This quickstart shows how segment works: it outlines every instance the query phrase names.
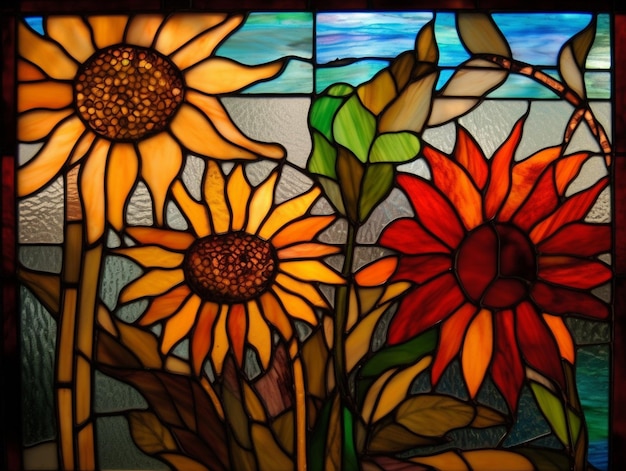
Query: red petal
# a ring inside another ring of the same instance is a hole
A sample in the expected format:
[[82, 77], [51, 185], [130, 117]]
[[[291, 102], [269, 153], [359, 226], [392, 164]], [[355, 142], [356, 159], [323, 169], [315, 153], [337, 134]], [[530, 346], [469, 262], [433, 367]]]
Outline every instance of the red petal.
[[530, 303], [526, 302], [519, 305], [516, 310], [516, 320], [515, 325], [522, 355], [529, 366], [559, 383], [564, 390], [565, 384], [563, 371], [561, 363], [561, 356], [556, 342], [549, 329], [545, 324], [534, 308]]
[[464, 230], [456, 212], [445, 197], [435, 189], [432, 183], [421, 178], [406, 174], [398, 176], [398, 183], [405, 191], [411, 201], [416, 217], [422, 225], [450, 248], [455, 249], [464, 236]]
[[414, 255], [432, 252], [440, 252], [449, 253], [450, 249], [440, 240], [435, 237], [413, 219], [404, 218], [393, 222], [385, 229], [380, 239], [380, 244], [384, 246], [398, 251], [402, 253]]
[[611, 228], [609, 224], [572, 223], [562, 227], [550, 237], [539, 244], [538, 249], [540, 253], [559, 254], [568, 254], [576, 256], [585, 257], [595, 256], [609, 251], [611, 247]]
[[457, 162], [465, 168], [469, 173], [479, 189], [483, 189], [487, 181], [488, 173], [488, 167], [487, 160], [481, 149], [471, 135], [462, 127], [457, 127], [457, 137], [453, 155]]
[[531, 192], [528, 197], [512, 219], [515, 224], [522, 229], [527, 230], [545, 217], [557, 208], [559, 203], [559, 196], [556, 189], [554, 179], [554, 167], [550, 167], [547, 171], [542, 174], [534, 189]]
[[457, 254], [456, 267], [459, 278], [463, 287], [473, 301], [480, 301], [484, 292], [497, 275], [498, 266], [497, 253], [495, 249], [498, 247], [498, 241], [496, 233], [494, 229], [491, 225], [483, 225], [468, 236]]
[[454, 275], [447, 273], [423, 285], [404, 298], [396, 314], [391, 321], [389, 329], [389, 343], [396, 344], [404, 342], [436, 324], [447, 317], [459, 307], [465, 300]]
[[491, 171], [491, 175], [484, 201], [485, 219], [492, 219], [497, 214], [510, 190], [511, 182], [511, 168], [516, 150], [519, 144], [526, 115], [516, 123], [509, 136], [495, 153], [490, 161]]
[[451, 268], [452, 262], [451, 256], [447, 255], [425, 255], [413, 257], [405, 257], [401, 259], [396, 272], [393, 277], [394, 281], [401, 280], [408, 280], [421, 284], [447, 271]]
[[522, 364], [516, 338], [514, 322], [515, 319], [512, 310], [506, 310], [496, 313], [496, 332], [495, 347], [491, 372], [493, 380], [495, 384], [503, 395], [512, 413], [516, 411], [520, 394], [524, 379], [524, 368]]
[[560, 287], [551, 286], [541, 282], [537, 282], [533, 287], [530, 294], [536, 303], [545, 313], [561, 315], [580, 315], [586, 317], [598, 319], [606, 319], [609, 315], [608, 305], [593, 295]]
[[552, 214], [534, 227], [530, 234], [531, 239], [536, 243], [545, 239], [557, 231], [564, 225], [571, 222], [580, 221], [586, 216], [589, 210], [593, 205], [601, 191], [608, 185], [608, 177], [605, 177], [589, 188], [576, 194], [569, 198]]
[[585, 289], [592, 289], [601, 285], [609, 281], [612, 276], [612, 271], [602, 262], [576, 258], [572, 257], [545, 257], [539, 257], [539, 271], [538, 276], [547, 282], [574, 288]]

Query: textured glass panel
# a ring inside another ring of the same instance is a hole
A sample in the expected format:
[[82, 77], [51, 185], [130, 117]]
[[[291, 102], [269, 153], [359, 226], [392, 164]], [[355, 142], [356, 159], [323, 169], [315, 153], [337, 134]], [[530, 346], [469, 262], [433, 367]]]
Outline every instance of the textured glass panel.
[[19, 255], [20, 261], [24, 266], [33, 270], [39, 270], [54, 273], [60, 273], [62, 264], [62, 250], [60, 247], [40, 246], [23, 246], [20, 248]]
[[61, 179], [58, 179], [46, 189], [37, 195], [21, 200], [18, 206], [19, 216], [19, 223], [18, 227], [19, 239], [20, 243], [59, 243], [63, 241], [63, 184]]

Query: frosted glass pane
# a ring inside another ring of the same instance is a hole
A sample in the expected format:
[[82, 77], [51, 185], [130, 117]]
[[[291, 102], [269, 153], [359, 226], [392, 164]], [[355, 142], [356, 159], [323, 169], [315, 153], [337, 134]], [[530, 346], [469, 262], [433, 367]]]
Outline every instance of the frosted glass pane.
[[33, 270], [42, 271], [52, 273], [60, 273], [62, 266], [62, 248], [55, 246], [22, 246], [19, 250], [19, 261], [26, 267]]
[[63, 198], [64, 186], [60, 177], [48, 187], [33, 196], [25, 198], [18, 203], [18, 239], [20, 243], [61, 243], [63, 240], [63, 213], [64, 209]]

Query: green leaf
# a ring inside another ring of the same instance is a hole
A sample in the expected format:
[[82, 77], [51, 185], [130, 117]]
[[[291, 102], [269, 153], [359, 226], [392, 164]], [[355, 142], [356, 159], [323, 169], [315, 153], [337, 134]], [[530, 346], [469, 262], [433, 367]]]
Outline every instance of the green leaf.
[[344, 97], [351, 94], [355, 90], [353, 86], [346, 83], [340, 83], [331, 85], [327, 88], [326, 92], [329, 96], [340, 97]]
[[475, 428], [485, 428], [500, 425], [504, 425], [507, 423], [507, 419], [504, 415], [497, 411], [489, 407], [481, 405], [476, 405], [476, 414], [472, 422], [469, 426]]
[[441, 440], [436, 438], [419, 436], [408, 430], [404, 427], [395, 423], [391, 422], [375, 428], [368, 446], [368, 451], [376, 453], [390, 454], [409, 450], [419, 446], [434, 445], [439, 444]]
[[425, 355], [434, 351], [437, 345], [438, 335], [437, 329], [431, 329], [413, 339], [401, 344], [389, 347], [385, 347], [374, 354], [364, 365], [360, 372], [360, 377], [377, 377], [383, 372], [391, 368], [401, 366], [413, 364]]
[[307, 166], [308, 170], [312, 173], [326, 176], [333, 179], [337, 179], [336, 170], [337, 149], [320, 133], [315, 130], [312, 133], [313, 147]]
[[332, 203], [339, 213], [345, 216], [347, 215], [341, 189], [338, 183], [334, 180], [320, 176], [318, 180], [320, 184], [324, 190], [324, 194], [328, 200]]
[[308, 469], [312, 471], [324, 471], [324, 460], [320, 458], [326, 455], [326, 439], [328, 435], [328, 428], [329, 426], [331, 413], [335, 399], [332, 397], [327, 400], [322, 409], [309, 441], [309, 454], [308, 452], [309, 464]]
[[544, 416], [559, 440], [565, 445], [569, 446], [569, 437], [565, 412], [563, 405], [559, 399], [554, 393], [544, 386], [535, 382], [531, 382], [531, 389]]
[[326, 139], [332, 143], [334, 140], [332, 133], [332, 127], [334, 118], [339, 107], [343, 104], [345, 100], [339, 98], [335, 98], [327, 96], [321, 96], [315, 100], [311, 107], [309, 115], [309, 122], [313, 129], [317, 130], [324, 135]]
[[375, 207], [389, 194], [394, 182], [394, 167], [390, 164], [374, 164], [367, 166], [365, 171], [361, 196], [359, 203], [359, 222], [365, 221]]
[[424, 436], [433, 437], [441, 437], [451, 430], [467, 426], [475, 417], [474, 407], [468, 403], [446, 395], [419, 395], [407, 398], [399, 407], [396, 413], [396, 421], [414, 433]]
[[373, 163], [380, 162], [387, 162], [404, 163], [409, 161], [418, 156], [421, 147], [419, 138], [416, 134], [409, 132], [399, 132], [395, 133], [387, 133], [381, 134], [375, 139], [370, 152], [369, 161]]
[[347, 216], [354, 222], [358, 222], [358, 206], [361, 189], [361, 183], [364, 172], [364, 167], [358, 159], [347, 149], [342, 147], [339, 150], [337, 161], [337, 172], [340, 190], [342, 195]]
[[567, 85], [583, 99], [586, 95], [584, 80], [584, 69], [588, 54], [595, 38], [596, 24], [594, 19], [587, 27], [565, 43], [559, 54], [558, 63], [558, 69], [560, 74]]
[[483, 13], [470, 13], [464, 12], [457, 14], [457, 28], [459, 32], [459, 36], [463, 44], [471, 54], [493, 54], [509, 58], [512, 56], [510, 48], [506, 39], [497, 26], [490, 15]]
[[346, 471], [355, 470], [353, 471], [359, 470], [359, 466], [358, 461], [355, 443], [355, 427], [353, 415], [349, 409], [342, 405], [342, 409], [343, 417], [342, 416], [343, 432], [342, 463], [343, 465], [341, 469]]
[[371, 144], [374, 139], [376, 128], [376, 121], [374, 115], [363, 106], [357, 95], [354, 95], [345, 102], [337, 112], [333, 124], [333, 134], [335, 141], [349, 149], [364, 164], [367, 160]]
[[511, 449], [523, 455], [527, 458], [535, 465], [536, 469], [543, 471], [561, 471], [570, 467], [569, 458], [566, 452], [561, 451], [551, 450], [543, 448], [538, 448], [527, 446], [519, 446]]

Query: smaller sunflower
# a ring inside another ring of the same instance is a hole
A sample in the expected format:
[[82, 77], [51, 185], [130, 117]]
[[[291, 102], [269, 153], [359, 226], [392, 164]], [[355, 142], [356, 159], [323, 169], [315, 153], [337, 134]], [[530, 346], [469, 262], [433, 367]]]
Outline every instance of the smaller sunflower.
[[389, 327], [389, 343], [402, 343], [440, 323], [441, 333], [432, 372], [433, 383], [437, 383], [448, 365], [459, 354], [466, 384], [471, 397], [475, 397], [488, 371], [512, 410], [516, 409], [527, 366], [565, 388], [562, 359], [574, 364], [575, 348], [563, 317], [570, 316], [601, 320], [609, 317], [609, 306], [591, 292], [611, 280], [612, 270], [597, 257], [611, 250], [610, 225], [587, 222], [586, 218], [600, 193], [608, 184], [608, 177], [603, 177], [589, 187], [569, 196], [565, 192], [590, 156], [586, 151], [565, 156], [563, 146], [546, 148], [517, 163], [514, 158], [525, 121], [522, 117], [492, 159], [487, 159], [477, 144], [463, 128], [459, 128], [453, 155], [446, 155], [427, 145], [423, 154], [431, 169], [432, 181], [409, 175], [398, 176], [398, 184], [407, 193], [416, 217], [396, 220], [386, 228], [381, 237], [381, 244], [403, 254], [392, 280], [412, 281], [416, 285], [403, 300]]
[[278, 176], [277, 170], [255, 188], [250, 185], [241, 166], [237, 165], [227, 177], [215, 162], [209, 161], [204, 178], [204, 202], [195, 201], [179, 181], [173, 186], [173, 194], [191, 227], [186, 231], [147, 227], [129, 227], [126, 232], [138, 245], [114, 250], [144, 267], [145, 272], [122, 290], [118, 301], [122, 304], [145, 298], [150, 300], [149, 306], [137, 322], [144, 326], [164, 322], [161, 338], [161, 350], [165, 354], [187, 336], [190, 340], [190, 354], [193, 370], [199, 375], [206, 356], [210, 356], [214, 371], [221, 372], [225, 356], [231, 349], [239, 366], [243, 366], [246, 343], [254, 348], [264, 369], [269, 365], [272, 352], [272, 328], [276, 329], [286, 341], [294, 336], [292, 319], [298, 319], [313, 325], [319, 322], [315, 308], [329, 308], [317, 284], [344, 284], [342, 277], [323, 262], [323, 257], [340, 252], [339, 247], [315, 241], [316, 236], [336, 220], [334, 215], [310, 215], [309, 210], [322, 193], [317, 187], [279, 204], [274, 204], [274, 194]]

